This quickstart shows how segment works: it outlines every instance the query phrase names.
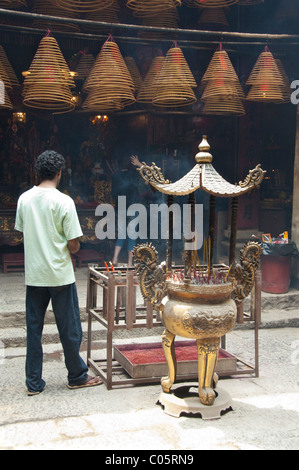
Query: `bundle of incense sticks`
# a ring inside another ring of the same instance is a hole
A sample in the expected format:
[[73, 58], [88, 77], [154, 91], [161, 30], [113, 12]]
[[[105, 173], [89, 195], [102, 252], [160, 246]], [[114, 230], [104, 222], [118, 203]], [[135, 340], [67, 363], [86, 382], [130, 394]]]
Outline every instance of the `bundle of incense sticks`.
[[[224, 284], [228, 282], [228, 276], [230, 269], [229, 270], [221, 268], [219, 269], [215, 268], [211, 271], [208, 269], [194, 269], [191, 273], [191, 277], [190, 284], [195, 285], [217, 285]], [[183, 284], [185, 280], [185, 274], [183, 269], [177, 270], [168, 274], [168, 279], [175, 283]]]

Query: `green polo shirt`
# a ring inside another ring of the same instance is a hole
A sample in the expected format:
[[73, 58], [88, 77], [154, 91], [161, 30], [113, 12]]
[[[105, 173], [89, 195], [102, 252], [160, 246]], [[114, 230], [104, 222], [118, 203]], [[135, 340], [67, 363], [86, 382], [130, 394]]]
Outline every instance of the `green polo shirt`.
[[53, 188], [42, 188], [34, 186], [34, 187], [20, 196], [18, 203], [15, 226], [16, 230], [23, 232], [25, 256], [25, 284], [29, 286], [56, 287], [71, 284], [75, 282], [75, 277], [70, 253], [67, 244], [68, 240], [75, 239], [83, 235], [78, 218], [74, 202], [70, 197]]

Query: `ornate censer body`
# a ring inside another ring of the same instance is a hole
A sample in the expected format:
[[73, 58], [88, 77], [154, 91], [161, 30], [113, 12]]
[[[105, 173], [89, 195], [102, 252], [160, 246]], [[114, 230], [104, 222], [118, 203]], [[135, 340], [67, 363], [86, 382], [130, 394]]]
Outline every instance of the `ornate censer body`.
[[171, 280], [167, 280], [166, 263], [158, 264], [158, 254], [152, 244], [143, 244], [136, 247], [133, 252], [136, 270], [140, 277], [140, 286], [143, 297], [153, 303], [156, 309], [161, 310], [165, 329], [162, 338], [162, 344], [169, 371], [168, 376], [162, 378], [161, 383], [164, 392], [169, 392], [175, 380], [176, 374], [176, 360], [174, 344], [175, 336], [179, 336], [191, 339], [196, 339], [198, 352], [198, 392], [201, 403], [205, 405], [213, 405], [218, 378], [215, 371], [220, 345], [220, 338], [232, 330], [236, 320], [237, 306], [253, 288], [255, 271], [258, 266], [261, 249], [259, 243], [251, 242], [246, 244], [241, 252], [241, 264], [234, 266], [226, 282], [219, 284], [207, 284], [199, 285], [191, 284], [190, 280], [180, 283]]
[[[193, 254], [192, 250], [184, 250], [184, 275], [179, 282], [173, 277], [172, 264], [172, 219], [169, 217], [169, 238], [167, 244], [167, 260], [158, 265], [158, 253], [152, 244], [143, 244], [136, 247], [133, 252], [135, 267], [140, 279], [140, 285], [143, 296], [153, 304], [156, 309], [161, 311], [165, 327], [162, 339], [163, 348], [169, 371], [168, 376], [162, 378], [161, 383], [164, 392], [169, 392], [175, 380], [176, 372], [176, 363], [174, 341], [176, 335], [196, 340], [198, 349], [198, 390], [201, 403], [205, 405], [213, 405], [215, 400], [215, 389], [218, 378], [215, 372], [221, 337], [231, 331], [236, 321], [237, 307], [250, 293], [253, 287], [261, 253], [261, 246], [255, 242], [248, 242], [240, 252], [240, 263], [236, 263], [236, 241], [238, 197], [260, 186], [265, 173], [258, 164], [255, 169], [250, 171], [244, 182], [235, 185], [228, 182], [213, 168], [209, 145], [205, 135], [199, 147], [199, 152], [195, 157], [196, 164], [185, 176], [175, 183], [165, 179], [160, 169], [154, 163], [149, 167], [145, 162], [138, 170], [142, 178], [156, 191], [162, 192], [168, 196], [168, 206], [172, 205], [174, 196], [182, 196], [189, 195], [189, 203], [194, 217], [195, 191], [200, 189], [210, 194], [209, 247], [210, 245], [209, 261], [206, 266], [209, 282], [196, 283], [192, 282]], [[232, 198], [231, 231], [229, 264], [224, 278], [221, 283], [214, 282], [213, 251], [215, 235], [215, 201], [217, 196]]]

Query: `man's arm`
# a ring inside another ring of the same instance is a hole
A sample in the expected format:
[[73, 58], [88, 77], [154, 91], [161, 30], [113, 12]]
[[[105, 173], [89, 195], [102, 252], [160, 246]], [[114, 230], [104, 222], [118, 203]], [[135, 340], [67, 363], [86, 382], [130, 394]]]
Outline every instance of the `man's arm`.
[[80, 244], [78, 239], [77, 238], [68, 241], [68, 247], [71, 254], [76, 254], [80, 249]]

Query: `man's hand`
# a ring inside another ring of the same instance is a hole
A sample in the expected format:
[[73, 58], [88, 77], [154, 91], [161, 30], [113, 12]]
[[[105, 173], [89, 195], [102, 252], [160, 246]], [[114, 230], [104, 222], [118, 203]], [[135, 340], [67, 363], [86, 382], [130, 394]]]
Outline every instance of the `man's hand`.
[[71, 254], [76, 254], [80, 249], [80, 244], [78, 240], [79, 239], [73, 239], [68, 241], [68, 247]]

